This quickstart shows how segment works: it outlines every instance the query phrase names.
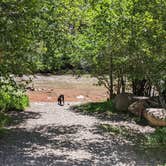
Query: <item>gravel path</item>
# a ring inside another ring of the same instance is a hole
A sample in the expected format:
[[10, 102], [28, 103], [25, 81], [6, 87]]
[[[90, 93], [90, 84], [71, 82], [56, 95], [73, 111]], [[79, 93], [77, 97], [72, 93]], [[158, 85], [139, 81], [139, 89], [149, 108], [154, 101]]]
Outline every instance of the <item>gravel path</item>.
[[135, 165], [141, 166], [142, 165], [154, 165], [166, 163], [166, 159], [161, 156], [162, 152], [156, 151], [156, 149], [139, 149], [130, 142], [127, 142], [106, 134], [101, 131], [97, 126], [107, 121], [94, 117], [77, 113], [69, 110], [70, 105], [79, 103], [67, 103], [63, 108], [53, 103], [31, 103], [31, 107], [24, 112], [19, 113], [19, 116], [15, 115], [15, 125], [9, 128], [10, 132], [0, 139], [0, 166], [92, 166], [107, 166], [118, 165], [116, 166], [126, 165], [130, 166]]

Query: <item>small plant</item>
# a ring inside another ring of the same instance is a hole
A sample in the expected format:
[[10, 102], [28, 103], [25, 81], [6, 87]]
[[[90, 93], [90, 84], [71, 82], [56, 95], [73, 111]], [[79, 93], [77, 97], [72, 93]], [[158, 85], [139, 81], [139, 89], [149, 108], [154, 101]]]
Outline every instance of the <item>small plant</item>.
[[135, 134], [137, 134], [123, 126], [116, 126], [108, 124], [101, 124], [100, 127], [102, 129], [106, 132], [108, 132], [112, 134], [113, 135], [118, 135], [125, 138], [133, 138], [134, 133]]
[[25, 93], [23, 86], [20, 86], [15, 83], [14, 80], [8, 79], [10, 80], [5, 80], [1, 79], [0, 82], [0, 111], [2, 112], [12, 110], [23, 110], [28, 106], [29, 102], [29, 100]]
[[8, 129], [6, 129], [3, 127], [10, 125], [10, 124], [12, 121], [12, 120], [9, 116], [4, 114], [5, 113], [0, 112], [0, 137], [5, 134], [8, 133]]
[[9, 129], [1, 128], [0, 129], [0, 137], [8, 133], [9, 131]]
[[109, 132], [113, 134], [120, 135], [118, 134], [123, 135], [124, 129], [121, 127], [114, 126], [107, 124], [102, 124], [100, 127], [107, 132]]
[[8, 132], [4, 127], [10, 124], [11, 122], [11, 118], [7, 115], [5, 113], [6, 111], [17, 110], [23, 110], [28, 106], [29, 102], [29, 100], [25, 93], [23, 86], [17, 85], [15, 81], [14, 80], [10, 78], [11, 79], [4, 79], [2, 76], [0, 79], [0, 135], [4, 135], [7, 131]]
[[6, 114], [0, 112], [0, 128], [8, 125], [11, 123], [11, 119], [8, 115], [4, 115]]
[[157, 128], [155, 132], [147, 136], [147, 142], [146, 143], [150, 145], [166, 145], [166, 127], [161, 127], [163, 128]]

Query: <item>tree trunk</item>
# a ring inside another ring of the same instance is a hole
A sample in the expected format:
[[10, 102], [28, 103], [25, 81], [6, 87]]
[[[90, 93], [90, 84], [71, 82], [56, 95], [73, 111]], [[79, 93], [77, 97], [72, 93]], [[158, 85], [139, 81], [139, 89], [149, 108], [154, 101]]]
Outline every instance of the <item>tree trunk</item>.
[[152, 86], [150, 81], [148, 80], [146, 80], [146, 82], [144, 86], [144, 95], [150, 97], [151, 96]]
[[141, 80], [138, 80], [136, 79], [132, 81], [133, 85], [132, 84], [133, 88], [133, 94], [139, 96], [144, 96], [145, 92], [144, 93], [145, 89], [145, 85], [146, 81], [145, 79]]
[[162, 107], [166, 109], [166, 103], [164, 97], [161, 95], [159, 95], [159, 99], [162, 106]]
[[118, 74], [118, 78], [117, 89], [117, 95], [120, 94], [121, 85], [120, 80], [120, 76]]
[[113, 66], [112, 59], [112, 55], [110, 52], [109, 66], [109, 78], [110, 82], [109, 95], [110, 100], [111, 99], [113, 95]]
[[158, 86], [157, 85], [157, 89], [159, 93], [159, 99], [162, 106], [162, 107], [166, 109], [166, 91], [165, 89], [162, 93], [160, 87]]
[[125, 93], [125, 84], [123, 75], [122, 74], [121, 81], [122, 89], [122, 93]]

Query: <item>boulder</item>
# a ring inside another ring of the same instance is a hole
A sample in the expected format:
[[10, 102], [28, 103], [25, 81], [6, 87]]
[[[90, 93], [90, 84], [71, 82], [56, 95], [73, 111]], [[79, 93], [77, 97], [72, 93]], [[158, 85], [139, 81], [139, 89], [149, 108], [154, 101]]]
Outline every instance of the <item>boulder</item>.
[[144, 116], [148, 121], [150, 125], [155, 126], [166, 126], [166, 109], [162, 108], [147, 108], [144, 112]]
[[119, 111], [127, 111], [129, 106], [133, 101], [133, 94], [127, 93], [123, 93], [118, 95], [114, 98], [113, 102], [115, 109]]
[[146, 105], [144, 101], [135, 101], [135, 102], [131, 104], [128, 108], [129, 111], [135, 115], [141, 117], [142, 116], [144, 111], [145, 111], [146, 107]]

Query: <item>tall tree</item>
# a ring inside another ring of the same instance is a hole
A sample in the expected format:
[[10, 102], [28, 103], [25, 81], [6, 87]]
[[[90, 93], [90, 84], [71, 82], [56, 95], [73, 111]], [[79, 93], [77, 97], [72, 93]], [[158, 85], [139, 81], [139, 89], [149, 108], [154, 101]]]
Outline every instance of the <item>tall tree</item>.
[[0, 40], [1, 38], [0, 45], [1, 54], [0, 52], [1, 60], [0, 70], [1, 74], [8, 73], [22, 73], [26, 72], [32, 68], [33, 57], [36, 53], [36, 49], [37, 41], [35, 37], [36, 23], [35, 25], [37, 14], [41, 6], [41, 2], [40, 4], [38, 0], [30, 1], [22, 0], [24, 1], [10, 0], [2, 0], [0, 3]]

